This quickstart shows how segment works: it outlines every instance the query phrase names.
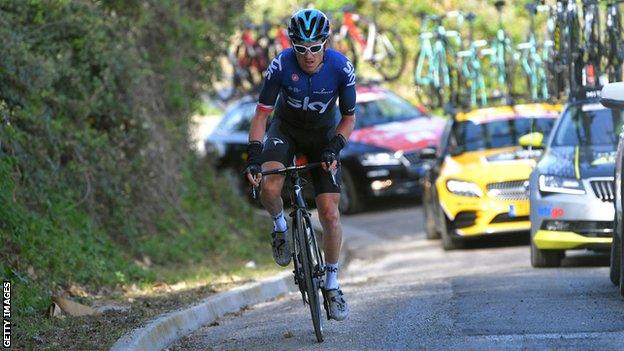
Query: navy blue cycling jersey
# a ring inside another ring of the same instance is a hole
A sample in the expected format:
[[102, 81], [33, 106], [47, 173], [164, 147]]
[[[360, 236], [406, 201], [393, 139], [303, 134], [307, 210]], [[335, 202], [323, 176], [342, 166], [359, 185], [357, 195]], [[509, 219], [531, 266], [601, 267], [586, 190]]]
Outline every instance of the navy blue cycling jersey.
[[284, 121], [289, 125], [302, 128], [310, 129], [335, 127], [337, 122], [335, 116], [336, 100], [339, 99], [339, 107], [342, 115], [353, 115], [355, 110], [356, 95], [355, 84], [355, 70], [351, 62], [342, 54], [332, 49], [325, 50], [322, 67], [313, 74], [308, 74], [301, 69], [297, 61], [294, 50], [290, 48], [284, 50], [273, 60], [268, 68], [259, 99], [258, 108], [267, 111], [274, 111], [276, 117]]

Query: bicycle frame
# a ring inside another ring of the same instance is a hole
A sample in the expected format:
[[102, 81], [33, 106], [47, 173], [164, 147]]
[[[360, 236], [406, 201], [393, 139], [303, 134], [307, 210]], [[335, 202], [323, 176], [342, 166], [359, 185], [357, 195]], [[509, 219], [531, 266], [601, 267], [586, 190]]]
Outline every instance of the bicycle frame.
[[457, 55], [461, 62], [461, 71], [464, 76], [467, 77], [470, 84], [470, 106], [477, 106], [477, 96], [479, 96], [479, 104], [483, 106], [487, 104], [487, 95], [484, 76], [479, 57], [479, 48], [487, 45], [487, 41], [483, 40], [473, 40], [474, 21], [475, 17], [474, 14], [469, 14], [467, 18], [469, 22], [469, 42], [470, 42], [468, 50], [464, 50], [457, 53]]
[[[450, 85], [450, 80], [449, 69], [447, 61], [447, 53], [448, 37], [457, 39], [458, 45], [462, 44], [458, 32], [454, 31], [446, 31], [441, 22], [444, 17], [433, 17], [437, 24], [435, 28], [435, 34], [431, 32], [424, 32], [420, 34], [421, 46], [416, 68], [415, 81], [417, 85], [432, 85], [436, 88]], [[428, 62], [428, 71], [425, 77], [423, 73], [425, 62]], [[431, 41], [435, 36], [435, 40], [432, 46]]]
[[605, 25], [607, 42], [605, 46], [606, 55], [606, 67], [609, 82], [622, 80], [622, 65], [624, 57], [622, 50], [621, 39], [621, 17], [618, 5], [621, 1], [611, 1], [607, 3], [606, 12], [606, 21]]
[[[303, 193], [303, 182], [299, 175], [300, 171], [320, 166], [320, 162], [301, 166], [294, 166], [262, 172], [263, 175], [284, 174], [288, 177], [292, 186], [291, 198], [292, 210], [290, 214], [292, 221], [290, 240], [292, 244], [292, 259], [294, 267], [293, 273], [295, 278], [295, 283], [299, 288], [303, 301], [309, 305], [315, 332], [318, 341], [323, 342], [322, 327], [322, 321], [320, 317], [320, 303], [319, 292], [324, 287], [325, 265], [323, 255], [318, 245]], [[328, 300], [324, 299], [323, 304], [329, 320]], [[335, 179], [332, 174], [332, 181], [335, 185]], [[256, 197], [255, 188], [252, 196]]]
[[602, 56], [602, 48], [600, 34], [600, 20], [598, 4], [597, 0], [583, 0], [584, 44], [584, 50], [587, 56], [586, 63], [583, 72], [582, 84], [596, 86], [600, 73], [600, 63]]
[[538, 45], [535, 30], [535, 16], [538, 10], [538, 6], [533, 3], [526, 5], [526, 9], [529, 11], [530, 17], [530, 28], [528, 40], [527, 42], [519, 44], [518, 48], [521, 52], [520, 62], [529, 79], [530, 96], [532, 100], [549, 100], [549, 94], [546, 73], [543, 62], [542, 57], [538, 52]]

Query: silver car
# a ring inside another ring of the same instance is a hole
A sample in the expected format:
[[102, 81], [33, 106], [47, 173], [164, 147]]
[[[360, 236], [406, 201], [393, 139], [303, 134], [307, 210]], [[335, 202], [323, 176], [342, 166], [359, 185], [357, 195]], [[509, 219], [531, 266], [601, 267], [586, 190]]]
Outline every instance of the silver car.
[[578, 101], [568, 104], [555, 126], [550, 136], [544, 153], [530, 177], [531, 263], [533, 267], [551, 267], [560, 266], [566, 250], [577, 249], [609, 249], [612, 240], [614, 211], [614, 183], [615, 155], [619, 132], [624, 120], [624, 115], [620, 112], [611, 111], [600, 104], [597, 99]]

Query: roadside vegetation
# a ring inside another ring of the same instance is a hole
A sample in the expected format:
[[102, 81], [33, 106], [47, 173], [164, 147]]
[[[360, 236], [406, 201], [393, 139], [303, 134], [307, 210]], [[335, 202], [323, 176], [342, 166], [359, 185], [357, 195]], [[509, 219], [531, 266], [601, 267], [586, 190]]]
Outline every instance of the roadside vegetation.
[[[252, 208], [229, 189], [228, 180], [217, 176], [209, 162], [193, 154], [188, 135], [191, 116], [203, 107], [199, 94], [207, 89], [214, 68], [211, 59], [221, 51], [244, 4], [240, 1], [107, 0], [91, 1], [4, 0], [0, 2], [0, 163], [0, 271], [3, 278], [12, 281], [13, 343], [18, 349], [73, 348], [91, 349], [104, 347], [92, 334], [100, 328], [84, 319], [47, 318], [53, 295], [88, 304], [102, 298], [115, 299], [145, 290], [148, 297], [154, 286], [169, 286], [181, 281], [203, 282], [212, 286], [247, 279], [263, 271], [270, 257], [260, 229], [269, 224], [254, 216]], [[54, 345], [50, 339], [56, 335], [72, 336]], [[256, 261], [256, 270], [243, 268], [248, 261]], [[70, 327], [84, 325], [83, 332]], [[111, 319], [123, 324], [123, 318]]]

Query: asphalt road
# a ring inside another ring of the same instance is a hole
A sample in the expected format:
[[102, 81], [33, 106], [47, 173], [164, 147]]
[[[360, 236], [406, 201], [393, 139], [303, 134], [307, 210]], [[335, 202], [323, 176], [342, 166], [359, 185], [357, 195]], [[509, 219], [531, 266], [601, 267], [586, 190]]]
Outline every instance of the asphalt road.
[[341, 284], [351, 308], [351, 316], [344, 322], [326, 322], [324, 327], [325, 343], [319, 344], [315, 341], [308, 308], [304, 307], [298, 294], [292, 294], [274, 301], [252, 307], [240, 313], [222, 318], [217, 325], [206, 326], [175, 344], [172, 350], [481, 350], [542, 350], [546, 349], [619, 350], [624, 344], [624, 303], [608, 280], [608, 255], [582, 252], [564, 260], [564, 267], [557, 269], [534, 269], [530, 267], [527, 234], [477, 241], [462, 251], [444, 252], [437, 241], [429, 241], [424, 238], [420, 207], [405, 201], [383, 203], [365, 214], [343, 218], [346, 231], [345, 240], [352, 241], [348, 268], [342, 273]]

